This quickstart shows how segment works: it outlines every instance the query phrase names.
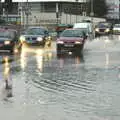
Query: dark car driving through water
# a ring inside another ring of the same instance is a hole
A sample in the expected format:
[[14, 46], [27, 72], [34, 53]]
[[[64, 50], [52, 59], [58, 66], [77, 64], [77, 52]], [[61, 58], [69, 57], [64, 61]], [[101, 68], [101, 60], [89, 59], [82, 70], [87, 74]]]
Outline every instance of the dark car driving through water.
[[83, 49], [85, 41], [87, 37], [83, 30], [79, 29], [66, 29], [68, 30], [64, 30], [61, 34], [59, 38], [58, 36], [57, 43], [57, 55], [59, 55], [63, 52], [74, 52], [81, 53], [81, 52]]
[[18, 42], [18, 40], [17, 31], [12, 29], [9, 29], [5, 28], [7, 29], [0, 28], [0, 51], [8, 51], [12, 53], [14, 52], [15, 47]]
[[46, 43], [48, 46], [51, 46], [52, 37], [49, 35], [49, 32], [46, 28], [42, 27], [30, 27], [24, 31], [21, 35], [19, 39], [22, 45], [23, 44], [36, 45], [40, 45], [44, 47]]
[[112, 23], [108, 22], [100, 22], [96, 25], [95, 30], [95, 35], [96, 37], [102, 35], [107, 35], [112, 34], [112, 31], [113, 27]]

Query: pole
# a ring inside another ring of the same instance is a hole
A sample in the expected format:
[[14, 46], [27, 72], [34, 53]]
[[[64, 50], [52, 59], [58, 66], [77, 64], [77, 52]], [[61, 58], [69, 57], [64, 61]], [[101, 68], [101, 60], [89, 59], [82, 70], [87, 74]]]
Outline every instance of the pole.
[[92, 17], [94, 12], [93, 9], [93, 0], [91, 0], [91, 15]]
[[0, 9], [1, 11], [0, 16], [0, 20], [2, 16], [2, 4], [1, 0], [0, 1]]
[[26, 28], [28, 28], [28, 24], [29, 24], [28, 20], [29, 16], [29, 10], [28, 6], [29, 8], [28, 4], [28, 0], [27, 0], [26, 7]]
[[94, 28], [93, 19], [94, 13], [93, 4], [93, 0], [91, 0], [91, 14], [90, 12], [91, 16], [92, 28], [92, 39], [94, 39]]
[[58, 24], [59, 12], [59, 6], [57, 2], [56, 5], [56, 14], [57, 24]]

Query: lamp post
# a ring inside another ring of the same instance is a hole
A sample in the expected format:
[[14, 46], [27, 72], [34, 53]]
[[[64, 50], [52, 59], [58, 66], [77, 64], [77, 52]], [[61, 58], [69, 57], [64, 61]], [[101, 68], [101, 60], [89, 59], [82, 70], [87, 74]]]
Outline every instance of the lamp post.
[[93, 39], [95, 35], [94, 34], [94, 27], [93, 20], [94, 12], [93, 5], [94, 7], [93, 2], [93, 0], [91, 0], [91, 13], [90, 13], [92, 25], [92, 39]]
[[56, 13], [57, 25], [59, 22], [58, 23], [59, 16], [59, 5], [60, 4], [56, 3]]
[[26, 4], [26, 8], [25, 12], [26, 16], [26, 28], [28, 28], [29, 21], [28, 23], [29, 15], [29, 11], [28, 0], [27, 0]]
[[78, 0], [76, 0], [76, 13], [77, 11], [76, 18], [76, 22], [77, 24], [77, 20], [78, 8]]

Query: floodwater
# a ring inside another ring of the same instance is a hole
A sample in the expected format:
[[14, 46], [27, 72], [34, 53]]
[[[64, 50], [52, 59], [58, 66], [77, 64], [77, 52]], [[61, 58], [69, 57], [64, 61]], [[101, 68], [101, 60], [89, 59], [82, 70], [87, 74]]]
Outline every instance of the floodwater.
[[[52, 48], [44, 48], [46, 49], [38, 48], [23, 48], [20, 54], [10, 55], [1, 55], [0, 59], [1, 59], [0, 79], [0, 84], [1, 88], [0, 93], [0, 118], [6, 120], [120, 120], [120, 103], [119, 105], [120, 98], [120, 36], [104, 36], [94, 40], [86, 42], [83, 53], [83, 55], [77, 57], [70, 55], [65, 55], [59, 58], [56, 57], [55, 41], [53, 44]], [[8, 80], [8, 84], [10, 87], [10, 89], [6, 89], [6, 80]]]

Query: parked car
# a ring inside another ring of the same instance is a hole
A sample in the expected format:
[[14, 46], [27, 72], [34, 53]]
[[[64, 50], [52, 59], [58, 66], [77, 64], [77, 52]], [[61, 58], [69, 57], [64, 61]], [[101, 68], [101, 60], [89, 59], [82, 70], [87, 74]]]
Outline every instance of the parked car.
[[96, 37], [102, 35], [107, 35], [112, 33], [113, 26], [112, 23], [108, 22], [100, 22], [96, 25], [95, 30], [95, 35]]
[[52, 37], [49, 35], [49, 31], [44, 27], [30, 27], [24, 31], [23, 32], [22, 34], [21, 34], [19, 39], [21, 44], [36, 45], [40, 45], [44, 47], [47, 43], [48, 46], [51, 46]]
[[120, 24], [114, 24], [113, 29], [113, 34], [120, 34]]
[[63, 52], [70, 52], [68, 51], [73, 52], [81, 53], [81, 52], [83, 49], [86, 38], [86, 34], [80, 29], [67, 29], [63, 31], [57, 40], [57, 55], [59, 55]]
[[15, 47], [18, 43], [18, 40], [17, 31], [13, 29], [9, 29], [5, 28], [4, 30], [4, 28], [0, 28], [0, 51], [8, 51], [12, 53], [14, 52]]

